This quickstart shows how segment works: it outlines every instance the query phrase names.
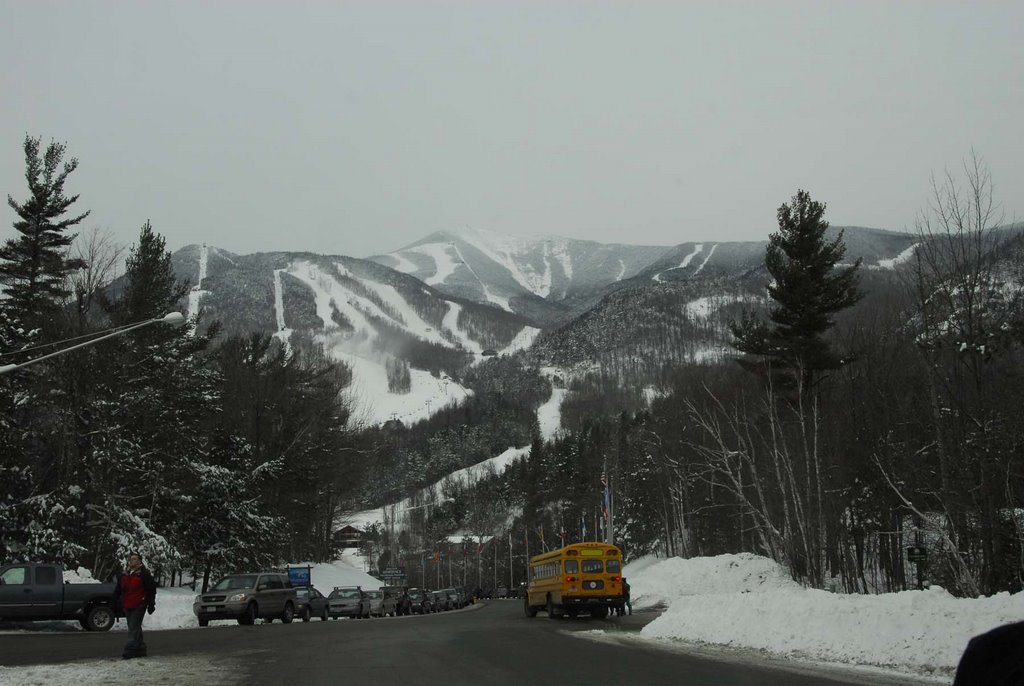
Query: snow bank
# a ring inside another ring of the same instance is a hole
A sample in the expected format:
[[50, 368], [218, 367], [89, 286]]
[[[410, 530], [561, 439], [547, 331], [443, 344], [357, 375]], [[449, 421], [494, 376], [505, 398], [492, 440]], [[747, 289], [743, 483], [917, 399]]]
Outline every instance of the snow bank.
[[57, 683], [73, 683], [77, 686], [107, 686], [111, 684], [225, 684], [238, 682], [238, 665], [221, 657], [198, 654], [183, 656], [163, 657], [155, 656], [142, 660], [125, 660], [115, 659], [93, 660], [51, 665], [35, 665], [12, 667], [0, 667], [0, 686], [51, 686]]
[[848, 595], [803, 588], [791, 580], [784, 569], [767, 558], [746, 554], [708, 558], [653, 560], [647, 557], [625, 567], [633, 591], [634, 607], [667, 605], [669, 609], [642, 630], [641, 638], [714, 644], [763, 651], [784, 657], [861, 666], [872, 666], [925, 675], [951, 675], [969, 639], [999, 625], [1024, 618], [1024, 593], [1002, 593], [988, 598], [958, 599], [940, 588], [875, 595]]

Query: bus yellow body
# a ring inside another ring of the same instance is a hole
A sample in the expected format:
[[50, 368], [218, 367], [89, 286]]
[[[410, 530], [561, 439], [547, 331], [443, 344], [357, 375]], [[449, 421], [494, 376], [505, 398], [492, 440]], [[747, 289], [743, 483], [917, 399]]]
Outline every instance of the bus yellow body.
[[587, 612], [594, 617], [606, 617], [610, 610], [621, 608], [624, 602], [622, 583], [622, 552], [614, 545], [596, 542], [584, 542], [571, 545], [530, 558], [530, 576], [524, 601], [524, 611], [528, 617], [534, 617], [538, 611], [545, 610], [552, 619], [564, 614], [574, 618], [579, 612]]

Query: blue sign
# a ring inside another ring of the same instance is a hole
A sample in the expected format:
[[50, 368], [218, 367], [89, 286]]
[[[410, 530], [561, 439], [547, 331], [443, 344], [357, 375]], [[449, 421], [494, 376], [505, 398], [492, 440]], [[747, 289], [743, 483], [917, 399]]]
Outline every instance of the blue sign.
[[287, 570], [288, 576], [292, 586], [296, 587], [311, 586], [311, 567], [306, 567], [289, 567]]

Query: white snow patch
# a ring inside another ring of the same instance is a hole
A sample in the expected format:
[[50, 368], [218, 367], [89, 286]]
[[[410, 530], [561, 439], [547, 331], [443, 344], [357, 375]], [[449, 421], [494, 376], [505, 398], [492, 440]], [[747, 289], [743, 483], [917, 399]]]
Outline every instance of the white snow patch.
[[687, 254], [678, 266], [664, 270], [653, 276], [653, 280], [657, 282], [661, 282], [664, 280], [661, 277], [665, 272], [684, 268], [688, 266], [695, 256], [699, 254], [703, 249], [703, 243], [695, 244], [693, 252]]
[[905, 263], [910, 260], [920, 243], [914, 243], [895, 257], [890, 259], [879, 260], [876, 267], [883, 269], [894, 269], [897, 265]]
[[275, 268], [274, 273], [275, 305], [275, 312], [277, 328], [274, 337], [279, 339], [285, 347], [287, 356], [291, 356], [291, 351], [290, 338], [292, 330], [285, 327], [282, 283], [280, 273], [284, 270]]
[[692, 276], [695, 276], [700, 273], [711, 258], [716, 249], [718, 244], [714, 244], [710, 250], [707, 254], [705, 258], [694, 272]]
[[554, 439], [560, 430], [561, 424], [561, 406], [568, 392], [565, 388], [553, 388], [552, 393], [549, 399], [537, 409], [537, 414], [540, 427], [540, 435], [546, 442]]
[[392, 268], [398, 271], [408, 274], [412, 274], [420, 270], [417, 265], [401, 255], [400, 252], [394, 252], [387, 255], [391, 257], [398, 263]]
[[462, 347], [468, 351], [478, 354], [482, 352], [482, 348], [479, 343], [470, 338], [464, 331], [459, 328], [457, 322], [462, 309], [460, 304], [449, 301], [447, 301], [448, 311], [444, 317], [442, 323], [445, 329], [452, 333], [458, 341]]
[[616, 276], [615, 281], [617, 282], [622, 280], [624, 276], [626, 271], [626, 267], [624, 261], [620, 259], [620, 270], [618, 275]]
[[707, 558], [642, 559], [627, 565], [624, 571], [631, 584], [635, 607], [668, 606], [666, 612], [642, 629], [641, 638], [725, 645], [817, 662], [878, 667], [929, 676], [951, 676], [969, 639], [1001, 624], [1019, 621], [1024, 614], [1024, 593], [1001, 593], [987, 598], [957, 599], [940, 588], [875, 595], [848, 595], [804, 588], [792, 581], [785, 569], [764, 557], [745, 553]]
[[332, 340], [318, 337], [331, 356], [346, 363], [351, 369], [354, 378], [348, 392], [360, 419], [368, 424], [381, 424], [389, 420], [396, 419], [408, 425], [429, 417], [445, 407], [457, 405], [471, 395], [471, 391], [446, 376], [436, 377], [424, 370], [410, 369], [410, 391], [404, 394], [392, 393], [388, 390], [387, 372], [383, 362], [352, 351], [341, 341], [332, 346]]
[[[404, 321], [406, 330], [421, 338], [450, 348], [452, 344], [444, 338], [428, 323], [422, 319], [418, 313], [401, 295], [395, 287], [363, 278], [355, 277], [340, 264], [336, 265], [340, 272], [358, 280], [366, 287], [374, 292], [400, 315]], [[361, 300], [361, 302], [372, 304], [377, 309], [376, 305], [367, 300]]]
[[452, 473], [419, 491], [415, 495], [383, 507], [354, 513], [343, 518], [340, 523], [363, 529], [374, 523], [384, 524], [386, 518], [385, 510], [389, 518], [393, 509], [401, 517], [403, 511], [413, 505], [438, 501], [442, 496], [444, 486], [448, 483], [459, 483], [469, 486], [492, 472], [500, 474], [512, 463], [529, 455], [530, 446], [520, 448], [510, 447], [497, 456]]
[[424, 281], [430, 285], [435, 285], [444, 283], [450, 275], [454, 273], [458, 266], [458, 264], [449, 253], [447, 244], [438, 244], [434, 243], [417, 246], [411, 250], [425, 255], [429, 257], [433, 260], [435, 267], [435, 273]]
[[534, 273], [527, 276], [519, 267], [516, 261], [515, 256], [517, 246], [515, 239], [477, 230], [467, 230], [461, 234], [462, 239], [477, 249], [509, 272], [515, 281], [525, 289], [534, 293], [538, 293], [543, 277]]
[[525, 326], [508, 345], [499, 352], [499, 355], [511, 354], [519, 350], [526, 350], [531, 346], [542, 330], [529, 326]]
[[111, 684], [227, 684], [238, 683], [242, 680], [243, 666], [221, 656], [197, 654], [178, 656], [155, 656], [144, 659], [124, 660], [111, 658], [58, 664], [33, 665], [12, 667], [0, 667], [0, 685], [23, 686], [51, 686], [56, 683], [72, 683], [83, 686], [107, 686]]
[[192, 287], [188, 295], [188, 307], [187, 316], [191, 318], [198, 315], [200, 301], [202, 296], [209, 292], [202, 290], [202, 282], [207, 277], [208, 254], [207, 244], [203, 244], [200, 250], [198, 280], [197, 284]]

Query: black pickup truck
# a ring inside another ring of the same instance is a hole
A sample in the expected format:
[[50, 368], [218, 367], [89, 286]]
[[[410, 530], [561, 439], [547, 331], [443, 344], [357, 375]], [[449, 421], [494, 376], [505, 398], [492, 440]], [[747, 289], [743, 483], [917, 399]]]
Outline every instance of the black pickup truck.
[[107, 631], [112, 627], [117, 616], [114, 593], [115, 584], [87, 583], [64, 583], [63, 578], [63, 566], [54, 564], [19, 563], [0, 567], [0, 618], [4, 621], [78, 620], [82, 627], [91, 631]]

